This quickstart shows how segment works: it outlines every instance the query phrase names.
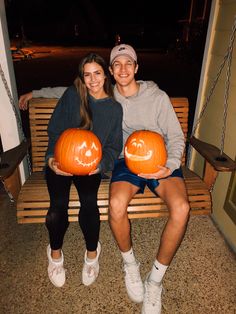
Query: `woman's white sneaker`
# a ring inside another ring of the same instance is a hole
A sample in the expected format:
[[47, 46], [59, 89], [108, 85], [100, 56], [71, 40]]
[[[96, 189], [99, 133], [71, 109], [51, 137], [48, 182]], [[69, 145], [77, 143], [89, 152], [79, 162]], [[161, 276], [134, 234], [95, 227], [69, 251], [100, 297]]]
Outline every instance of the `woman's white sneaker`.
[[63, 265], [64, 263], [64, 258], [62, 250], [61, 253], [61, 260], [58, 262], [53, 261], [52, 257], [51, 256], [51, 249], [49, 244], [47, 247], [47, 255], [49, 264], [48, 265], [48, 275], [50, 280], [53, 284], [53, 285], [57, 287], [61, 287], [64, 285], [65, 281], [65, 270]]
[[93, 262], [87, 262], [86, 257], [87, 259], [87, 250], [86, 250], [84, 258], [84, 263], [82, 273], [82, 283], [87, 286], [91, 285], [95, 281], [98, 276], [99, 272], [99, 258], [101, 251], [101, 246], [100, 242], [98, 242], [97, 251], [97, 255]]

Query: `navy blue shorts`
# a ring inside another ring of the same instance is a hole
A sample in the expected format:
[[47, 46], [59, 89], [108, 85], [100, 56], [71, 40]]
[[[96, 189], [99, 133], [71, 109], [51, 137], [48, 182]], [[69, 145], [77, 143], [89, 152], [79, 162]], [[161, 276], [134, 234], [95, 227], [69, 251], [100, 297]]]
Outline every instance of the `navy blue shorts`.
[[[138, 193], [143, 193], [146, 185], [147, 185], [150, 190], [154, 193], [156, 194], [155, 190], [158, 186], [159, 184], [159, 180], [155, 179], [146, 179], [138, 176], [130, 171], [127, 167], [125, 163], [124, 158], [118, 160], [117, 161], [116, 159], [114, 169], [112, 173], [111, 183], [114, 182], [122, 181], [129, 182], [134, 185], [135, 185], [140, 188], [139, 189]], [[170, 177], [178, 177], [183, 178], [183, 176], [181, 168], [174, 170]]]

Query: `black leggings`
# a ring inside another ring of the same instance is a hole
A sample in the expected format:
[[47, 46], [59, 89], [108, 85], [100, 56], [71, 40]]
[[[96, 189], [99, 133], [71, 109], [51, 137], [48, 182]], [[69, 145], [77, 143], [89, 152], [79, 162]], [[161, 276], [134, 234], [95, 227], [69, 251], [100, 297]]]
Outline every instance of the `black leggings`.
[[64, 236], [69, 225], [68, 216], [68, 208], [70, 188], [73, 181], [78, 193], [81, 206], [78, 217], [80, 227], [83, 233], [86, 245], [86, 249], [89, 251], [95, 251], [97, 247], [98, 239], [99, 241], [100, 221], [99, 210], [97, 204], [97, 194], [101, 179], [101, 175], [97, 174], [89, 176], [63, 176], [55, 174], [48, 166], [46, 169], [46, 177], [47, 185], [50, 197], [50, 206], [46, 218], [46, 226], [49, 233], [50, 245], [53, 250], [61, 249], [62, 248]]

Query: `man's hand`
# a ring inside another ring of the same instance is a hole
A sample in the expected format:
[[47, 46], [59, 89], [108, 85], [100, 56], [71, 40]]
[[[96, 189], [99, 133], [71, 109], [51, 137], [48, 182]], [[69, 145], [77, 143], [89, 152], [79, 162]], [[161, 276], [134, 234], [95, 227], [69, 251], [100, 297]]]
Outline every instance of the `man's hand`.
[[56, 162], [55, 158], [52, 157], [48, 159], [48, 165], [51, 169], [53, 171], [58, 175], [69, 176], [74, 176], [70, 173], [68, 173], [63, 171], [58, 168], [58, 162]]
[[97, 174], [100, 172], [100, 169], [98, 168], [94, 170], [89, 173], [88, 175], [92, 175]]
[[137, 175], [146, 179], [160, 179], [165, 178], [171, 175], [171, 171], [170, 169], [166, 167], [161, 167], [160, 165], [160, 170], [158, 172], [150, 174], [147, 174], [141, 173]]
[[33, 93], [31, 92], [24, 94], [20, 96], [19, 101], [19, 108], [22, 110], [26, 110], [28, 109], [28, 105], [29, 99], [30, 101], [33, 97]]

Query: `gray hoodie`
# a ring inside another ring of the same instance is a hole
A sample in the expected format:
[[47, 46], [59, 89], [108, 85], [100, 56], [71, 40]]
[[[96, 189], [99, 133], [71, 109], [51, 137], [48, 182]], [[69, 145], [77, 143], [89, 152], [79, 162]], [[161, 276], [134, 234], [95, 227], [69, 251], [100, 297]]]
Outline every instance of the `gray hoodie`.
[[160, 133], [164, 138], [168, 154], [167, 164], [165, 165], [173, 171], [180, 167], [183, 152], [185, 147], [184, 136], [178, 119], [169, 98], [165, 92], [158, 88], [158, 87], [153, 81], [136, 81], [140, 86], [137, 94], [127, 97], [122, 96], [118, 91], [116, 85], [114, 88], [114, 94], [117, 101], [121, 103], [123, 110], [123, 144], [129, 135], [136, 130], [151, 130]]
[[[180, 167], [183, 153], [185, 147], [184, 136], [179, 122], [169, 98], [167, 94], [158, 87], [157, 84], [152, 81], [137, 81], [140, 86], [139, 91], [135, 95], [128, 97], [122, 96], [118, 91], [116, 85], [114, 88], [115, 99], [122, 105], [123, 111], [123, 144], [129, 135], [136, 130], [151, 130], [160, 133], [164, 138], [167, 150], [168, 156], [166, 165], [172, 172], [176, 169]], [[60, 98], [66, 89], [66, 87], [56, 87], [54, 88], [44, 88], [37, 91], [33, 91], [33, 97], [56, 98]], [[123, 151], [120, 156], [123, 157]]]

